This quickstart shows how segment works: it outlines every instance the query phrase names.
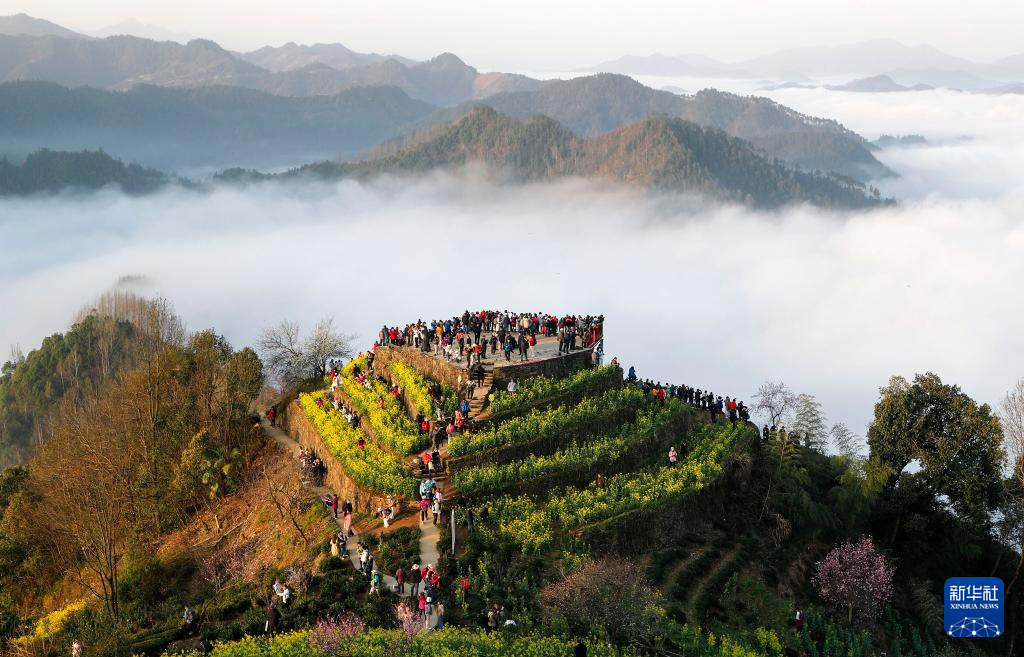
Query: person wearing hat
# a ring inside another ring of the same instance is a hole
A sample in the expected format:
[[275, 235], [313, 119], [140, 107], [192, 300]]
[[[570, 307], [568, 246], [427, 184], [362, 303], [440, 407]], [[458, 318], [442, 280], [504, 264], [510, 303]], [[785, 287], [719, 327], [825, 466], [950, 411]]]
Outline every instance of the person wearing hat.
[[410, 570], [408, 575], [411, 588], [411, 595], [415, 598], [419, 591], [419, 586], [422, 579], [420, 567], [418, 564], [414, 564]]

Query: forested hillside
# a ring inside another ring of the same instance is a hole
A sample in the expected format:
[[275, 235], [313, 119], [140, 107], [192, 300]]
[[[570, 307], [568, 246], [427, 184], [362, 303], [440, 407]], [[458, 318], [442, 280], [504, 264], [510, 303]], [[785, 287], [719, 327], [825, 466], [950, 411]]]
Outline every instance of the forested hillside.
[[[746, 139], [772, 156], [806, 169], [831, 171], [864, 180], [891, 174], [872, 154], [872, 146], [858, 135], [834, 121], [802, 115], [766, 98], [746, 97], [710, 89], [691, 95], [682, 96], [649, 88], [626, 76], [609, 74], [600, 74], [567, 80], [552, 81], [537, 91], [494, 94], [482, 102], [505, 114], [519, 118], [540, 114], [551, 117], [581, 135], [599, 134], [645, 118], [653, 113], [686, 119], [700, 125], [718, 128], [735, 137]], [[428, 121], [444, 123], [469, 110], [469, 105], [440, 111]]]
[[[96, 595], [111, 618], [118, 618], [133, 601], [144, 601], [151, 591], [131, 591], [130, 575], [122, 562], [153, 556], [151, 539], [180, 526], [236, 486], [249, 458], [257, 454], [249, 406], [263, 386], [262, 364], [252, 349], [235, 350], [211, 329], [187, 334], [166, 302], [145, 300], [131, 295], [115, 294], [103, 297], [67, 334], [53, 336], [23, 359], [4, 365], [1, 412], [8, 449], [19, 447], [28, 465], [4, 472], [1, 489], [3, 506], [0, 557], [4, 595], [0, 597], [0, 616], [5, 634], [17, 630], [17, 619], [66, 596]], [[30, 435], [34, 438], [31, 453], [23, 450]]]
[[22, 462], [28, 458], [32, 446], [44, 442], [49, 414], [67, 393], [77, 397], [114, 375], [122, 364], [130, 360], [128, 344], [135, 330], [130, 322], [89, 314], [65, 333], [57, 333], [44, 339], [40, 347], [4, 363], [0, 380], [0, 465], [8, 466]]
[[520, 181], [551, 180], [571, 176], [605, 180], [662, 191], [699, 194], [760, 207], [775, 207], [796, 202], [809, 202], [824, 206], [844, 208], [868, 207], [881, 202], [855, 181], [798, 172], [764, 156], [749, 144], [714, 128], [706, 128], [678, 119], [657, 116], [600, 135], [582, 138], [548, 117], [533, 117], [523, 122], [500, 114], [488, 107], [477, 107], [464, 117], [447, 126], [424, 131], [403, 142], [376, 151], [377, 158], [349, 164], [326, 163], [310, 165], [291, 172], [289, 176], [309, 175], [366, 177], [385, 173], [414, 174], [440, 169], [454, 169], [472, 163], [483, 163]]
[[31, 154], [22, 162], [12, 162], [5, 158], [0, 158], [0, 195], [26, 195], [59, 192], [66, 189], [77, 190], [95, 190], [113, 185], [128, 194], [141, 194], [155, 191], [170, 182], [169, 177], [159, 171], [142, 167], [136, 164], [125, 164], [101, 151], [59, 152], [44, 149]]

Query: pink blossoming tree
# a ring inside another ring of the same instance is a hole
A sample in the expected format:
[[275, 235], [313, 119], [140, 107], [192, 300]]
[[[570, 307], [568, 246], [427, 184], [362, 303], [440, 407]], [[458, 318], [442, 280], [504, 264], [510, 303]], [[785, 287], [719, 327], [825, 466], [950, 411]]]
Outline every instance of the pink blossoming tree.
[[861, 624], [869, 622], [879, 615], [893, 595], [893, 579], [894, 569], [876, 549], [871, 537], [864, 536], [856, 543], [847, 543], [833, 549], [817, 566], [814, 582], [820, 595], [825, 602], [836, 609], [846, 611], [848, 623], [852, 624], [856, 621]]
[[364, 631], [366, 627], [364, 621], [356, 615], [349, 611], [339, 616], [324, 618], [318, 621], [310, 636], [310, 644], [325, 654], [335, 654], [347, 639]]

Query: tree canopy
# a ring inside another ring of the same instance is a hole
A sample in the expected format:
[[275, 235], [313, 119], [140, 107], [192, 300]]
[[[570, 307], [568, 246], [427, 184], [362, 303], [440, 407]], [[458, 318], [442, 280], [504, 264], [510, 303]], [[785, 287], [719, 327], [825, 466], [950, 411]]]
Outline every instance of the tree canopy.
[[[958, 514], [985, 523], [988, 514], [999, 502], [1001, 492], [1003, 453], [1003, 431], [1000, 422], [986, 403], [979, 405], [957, 386], [945, 384], [933, 373], [917, 374], [911, 382], [901, 377], [893, 377], [881, 391], [881, 396], [874, 409], [874, 418], [868, 430], [868, 441], [872, 455], [890, 466], [892, 471], [887, 487], [892, 489], [908, 478], [919, 479], [924, 491], [934, 496], [942, 496]], [[913, 463], [918, 469], [908, 469]]]

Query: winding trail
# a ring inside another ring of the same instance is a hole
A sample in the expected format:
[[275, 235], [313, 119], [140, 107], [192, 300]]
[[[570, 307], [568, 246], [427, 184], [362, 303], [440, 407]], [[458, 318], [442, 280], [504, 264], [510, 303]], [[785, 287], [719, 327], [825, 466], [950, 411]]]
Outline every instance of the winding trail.
[[[419, 527], [421, 531], [419, 548], [421, 565], [426, 564], [435, 565], [439, 560], [440, 556], [437, 546], [440, 534], [438, 526], [433, 525], [432, 520], [425, 522], [419, 521]], [[297, 459], [300, 448], [300, 444], [279, 427], [271, 425], [265, 418], [261, 418], [261, 425], [265, 435], [281, 446], [290, 457]], [[303, 486], [317, 495], [321, 499], [335, 492], [329, 488], [324, 486], [315, 486], [304, 482]], [[397, 583], [395, 577], [382, 573], [382, 585], [389, 588], [393, 591]], [[349, 556], [353, 566], [357, 571], [361, 568], [357, 549], [350, 549]], [[352, 530], [355, 542], [359, 542], [359, 534], [353, 525]], [[432, 615], [428, 618], [430, 628], [436, 623], [436, 616]], [[343, 520], [339, 517], [334, 520], [339, 528], [343, 528]], [[401, 597], [408, 597], [411, 586], [407, 585]], [[418, 509], [415, 514], [419, 517]]]

